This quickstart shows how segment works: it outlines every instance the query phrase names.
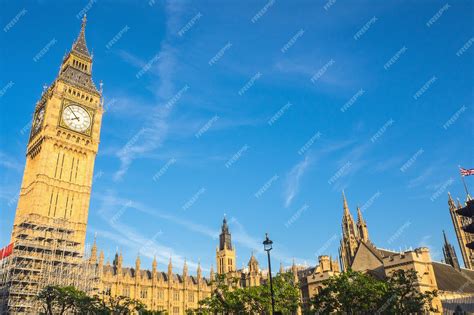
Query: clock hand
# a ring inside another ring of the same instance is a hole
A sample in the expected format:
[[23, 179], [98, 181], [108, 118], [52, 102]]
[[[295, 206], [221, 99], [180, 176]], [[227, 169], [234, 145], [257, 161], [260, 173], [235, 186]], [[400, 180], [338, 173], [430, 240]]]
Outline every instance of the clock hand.
[[79, 119], [71, 108], [69, 108], [71, 112], [75, 117], [74, 119], [79, 120]]

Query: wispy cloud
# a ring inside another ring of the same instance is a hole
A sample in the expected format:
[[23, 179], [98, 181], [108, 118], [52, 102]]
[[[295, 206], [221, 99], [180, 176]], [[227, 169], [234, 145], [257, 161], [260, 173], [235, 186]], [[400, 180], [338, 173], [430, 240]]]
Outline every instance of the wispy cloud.
[[[214, 241], [218, 238], [219, 230], [208, 227], [152, 208], [139, 202], [123, 198], [117, 197], [113, 191], [109, 191], [97, 198], [102, 201], [99, 210], [101, 217], [105, 220], [109, 221], [120, 208], [127, 204], [127, 211], [131, 211], [135, 210], [154, 217], [176, 224], [185, 229], [208, 237]], [[131, 228], [120, 222], [120, 217], [111, 226], [115, 232], [123, 236], [124, 238], [114, 236], [102, 229], [95, 230], [99, 236], [103, 236], [132, 250], [136, 250], [143, 247], [143, 244], [150, 244], [149, 239]], [[243, 225], [234, 217], [228, 222], [231, 226], [233, 239], [235, 243], [256, 253], [262, 253], [262, 249], [261, 240], [248, 234]], [[171, 254], [174, 262], [176, 256], [177, 264], [182, 264], [183, 260], [183, 256], [172, 248], [160, 243], [155, 239], [151, 248], [147, 250], [147, 257], [153, 257], [156, 251], [157, 258], [165, 263]], [[304, 261], [304, 259], [300, 258], [290, 257], [280, 250], [275, 253], [275, 258], [286, 263], [291, 263], [292, 259], [294, 258], [298, 261]]]
[[310, 164], [310, 160], [309, 155], [306, 155], [304, 159], [295, 165], [289, 173], [288, 173], [286, 181], [285, 198], [285, 207], [289, 207], [292, 201], [299, 191], [300, 181], [302, 177], [305, 173], [307, 169]]
[[[175, 3], [169, 1], [166, 6], [167, 22], [167, 35], [161, 44], [161, 50], [158, 58], [153, 57], [151, 61], [145, 61], [125, 51], [120, 52], [120, 56], [127, 62], [145, 74], [145, 68], [148, 75], [152, 76], [149, 88], [154, 95], [156, 104], [150, 114], [146, 119], [142, 127], [134, 136], [140, 134], [130, 146], [130, 141], [125, 145], [126, 149], [119, 150], [117, 153], [120, 163], [119, 169], [114, 173], [114, 180], [120, 180], [127, 172], [134, 159], [142, 157], [146, 154], [152, 152], [161, 146], [164, 142], [168, 134], [168, 119], [172, 110], [173, 106], [167, 106], [176, 96], [177, 91], [175, 87], [174, 80], [176, 60], [176, 51], [170, 43], [170, 39], [173, 35], [173, 29], [179, 16], [182, 12], [183, 2]], [[150, 62], [156, 60], [156, 62]]]
[[19, 161], [13, 158], [5, 153], [0, 151], [0, 167], [1, 167], [12, 170], [18, 171], [22, 171], [23, 169], [23, 164]]

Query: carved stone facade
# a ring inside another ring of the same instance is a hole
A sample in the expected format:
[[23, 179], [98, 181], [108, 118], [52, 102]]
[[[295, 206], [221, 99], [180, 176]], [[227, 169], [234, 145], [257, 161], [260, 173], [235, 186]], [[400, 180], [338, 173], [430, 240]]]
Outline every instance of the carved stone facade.
[[[469, 308], [474, 302], [474, 271], [438, 262], [432, 261], [429, 249], [424, 247], [402, 252], [397, 252], [379, 248], [374, 245], [368, 237], [368, 230], [359, 209], [357, 226], [366, 226], [363, 230], [359, 229], [356, 233], [345, 227], [352, 224], [347, 202], [344, 195], [343, 200], [343, 232], [340, 250], [340, 259], [345, 270], [349, 269], [369, 273], [378, 278], [383, 279], [391, 275], [396, 270], [415, 270], [418, 274], [418, 289], [422, 292], [434, 290], [438, 290], [438, 298], [434, 299], [433, 304], [440, 311], [449, 306], [452, 301], [456, 305], [462, 305]], [[351, 242], [355, 239], [356, 243]]]

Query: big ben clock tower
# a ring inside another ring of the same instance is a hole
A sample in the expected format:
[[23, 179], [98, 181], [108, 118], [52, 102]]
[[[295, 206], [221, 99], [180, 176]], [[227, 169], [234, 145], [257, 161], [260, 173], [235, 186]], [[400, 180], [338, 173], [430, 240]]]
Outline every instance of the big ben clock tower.
[[18, 226], [26, 218], [36, 217], [40, 219], [62, 219], [74, 224], [76, 242], [84, 244], [90, 197], [94, 165], [99, 143], [101, 122], [103, 112], [101, 92], [97, 89], [92, 80], [92, 57], [87, 48], [85, 38], [86, 19], [84, 15], [80, 33], [71, 50], [64, 58], [57, 77], [50, 87], [46, 89], [41, 98], [37, 103], [34, 112], [31, 132], [26, 154], [26, 162], [12, 235], [13, 243], [18, 236]]
[[92, 57], [86, 45], [85, 34], [86, 19], [84, 15], [80, 32], [69, 53], [65, 55], [57, 77], [45, 91], [35, 106], [30, 136], [26, 152], [26, 163], [14, 223], [11, 242], [13, 247], [8, 283], [0, 291], [0, 296], [6, 296], [8, 313], [35, 313], [37, 310], [34, 297], [44, 285], [50, 284], [65, 285], [73, 285], [84, 290], [88, 289], [83, 286], [86, 276], [79, 271], [83, 254], [95, 158], [98, 151], [103, 110], [102, 91], [97, 89], [92, 80]]

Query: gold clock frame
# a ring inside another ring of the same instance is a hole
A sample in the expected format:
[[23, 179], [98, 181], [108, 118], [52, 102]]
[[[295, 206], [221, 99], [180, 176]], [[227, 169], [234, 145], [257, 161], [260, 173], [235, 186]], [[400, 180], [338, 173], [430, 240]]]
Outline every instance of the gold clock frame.
[[[92, 132], [94, 124], [95, 112], [95, 110], [87, 106], [70, 99], [64, 99], [62, 102], [61, 107], [58, 124], [58, 126], [67, 130], [81, 135], [85, 135], [91, 137]], [[64, 111], [66, 107], [70, 106], [71, 105], [75, 105], [80, 107], [84, 109], [89, 115], [91, 119], [91, 123], [87, 130], [83, 132], [76, 131], [72, 129], [64, 122], [63, 117], [63, 111]]]

